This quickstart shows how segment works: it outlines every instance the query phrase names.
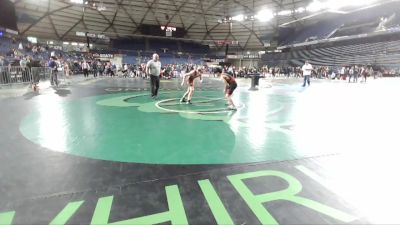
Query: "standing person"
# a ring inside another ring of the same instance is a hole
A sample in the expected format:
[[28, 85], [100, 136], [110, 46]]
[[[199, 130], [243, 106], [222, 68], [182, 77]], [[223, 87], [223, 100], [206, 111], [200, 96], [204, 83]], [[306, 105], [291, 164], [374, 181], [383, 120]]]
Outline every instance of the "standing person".
[[89, 64], [84, 60], [81, 66], [83, 71], [84, 77], [88, 77], [89, 75]]
[[3, 58], [4, 57], [0, 55], [0, 84], [6, 84], [6, 76], [5, 67], [4, 69], [5, 63]]
[[30, 81], [32, 83], [33, 80], [32, 77], [33, 79], [32, 74], [32, 64], [33, 60], [31, 56], [27, 56], [26, 59], [26, 78], [27, 80], [25, 81]]
[[69, 77], [70, 73], [70, 67], [68, 62], [66, 60], [64, 63], [64, 72], [66, 77]]
[[143, 73], [143, 68], [142, 64], [139, 64], [138, 67], [138, 73], [137, 71], [138, 77], [143, 78], [144, 78]]
[[355, 66], [354, 69], [354, 80], [352, 80], [356, 83], [358, 83], [358, 79], [360, 72], [360, 68], [357, 66]]
[[[360, 70], [361, 80], [362, 78], [361, 82], [364, 82], [365, 81], [366, 83], [367, 73], [367, 68], [363, 66], [359, 68], [361, 69]], [[364, 77], [364, 81], [363, 80]]]
[[28, 63], [25, 57], [23, 56], [22, 56], [19, 62], [21, 68], [21, 72], [22, 82], [27, 82], [28, 80], [28, 76], [29, 78], [27, 64]]
[[354, 75], [355, 71], [354, 70], [354, 66], [352, 66], [351, 68], [350, 66], [349, 73], [349, 83], [351, 83], [351, 79], [352, 77], [354, 81], [355, 78]]
[[223, 73], [221, 68], [216, 68], [215, 74], [216, 73], [225, 83], [225, 89], [224, 91], [225, 97], [227, 100], [228, 105], [228, 109], [233, 110], [237, 110], [237, 109], [232, 99], [232, 95], [234, 91], [237, 87], [237, 84], [233, 76], [230, 75], [226, 73]]
[[126, 65], [125, 63], [122, 68], [123, 77], [126, 78], [127, 78], [129, 72], [128, 67], [127, 63]]
[[98, 74], [98, 68], [97, 61], [92, 61], [92, 66], [93, 74], [94, 78], [96, 78]]
[[50, 81], [52, 86], [56, 85], [57, 88], [59, 83], [58, 84], [57, 71], [58, 73], [57, 68], [56, 58], [53, 56], [51, 56], [49, 61], [48, 66], [51, 70], [51, 74]]
[[157, 54], [153, 54], [152, 60], [148, 61], [147, 65], [146, 66], [146, 74], [149, 75], [150, 75], [151, 83], [151, 94], [152, 98], [156, 98], [158, 94], [158, 92], [160, 81], [161, 67], [161, 63], [159, 60], [159, 55]]
[[376, 78], [377, 80], [377, 77], [379, 69], [378, 67], [374, 67], [377, 69], [373, 69], [374, 71], [373, 75], [375, 80]]
[[[276, 71], [274, 67], [273, 66], [272, 71], [271, 73], [273, 78], [275, 78], [275, 75]], [[247, 69], [246, 71], [246, 76], [247, 74]]]
[[32, 87], [33, 91], [38, 91], [39, 89], [38, 85], [39, 83], [40, 78], [39, 69], [41, 65], [39, 60], [35, 60], [32, 58], [30, 58], [31, 64], [31, 69], [32, 83]]
[[346, 72], [346, 68], [343, 66], [340, 71], [340, 80], [343, 80], [345, 76]]
[[311, 64], [307, 61], [306, 61], [302, 68], [304, 78], [304, 82], [302, 87], [305, 87], [306, 85], [307, 82], [308, 86], [310, 86], [310, 80], [311, 74], [313, 70], [313, 68]]
[[114, 73], [111, 62], [107, 62], [106, 69], [106, 75], [109, 76], [113, 77], [114, 75]]
[[[374, 71], [372, 66], [368, 69], [368, 73], [366, 73], [370, 76], [373, 76], [374, 75]], [[365, 83], [367, 78], [368, 77], [365, 77]]]
[[118, 71], [117, 72], [117, 67], [115, 63], [113, 63], [112, 65], [111, 63], [111, 68], [112, 72], [111, 75], [112, 77], [116, 76], [116, 75]]
[[[194, 80], [199, 77], [199, 78], [202, 83], [202, 76], [203, 70], [201, 69], [195, 69], [197, 70], [193, 70], [185, 75], [183, 80], [181, 84], [182, 87], [187, 77], [188, 88], [186, 92], [183, 96], [180, 101], [181, 103], [185, 102], [188, 104], [192, 104], [191, 101], [194, 91]], [[187, 96], [187, 101], [186, 99]]]
[[104, 65], [99, 59], [97, 62], [97, 66], [99, 70], [99, 75], [102, 76], [104, 75], [105, 66]]

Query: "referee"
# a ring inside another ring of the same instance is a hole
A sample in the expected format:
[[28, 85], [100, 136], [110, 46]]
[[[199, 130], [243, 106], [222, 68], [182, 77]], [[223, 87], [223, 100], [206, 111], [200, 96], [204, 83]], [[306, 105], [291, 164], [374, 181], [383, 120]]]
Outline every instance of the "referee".
[[146, 74], [151, 76], [150, 77], [151, 89], [151, 94], [153, 99], [157, 98], [160, 81], [161, 66], [161, 62], [159, 60], [159, 55], [157, 54], [153, 54], [152, 60], [148, 61], [146, 68]]

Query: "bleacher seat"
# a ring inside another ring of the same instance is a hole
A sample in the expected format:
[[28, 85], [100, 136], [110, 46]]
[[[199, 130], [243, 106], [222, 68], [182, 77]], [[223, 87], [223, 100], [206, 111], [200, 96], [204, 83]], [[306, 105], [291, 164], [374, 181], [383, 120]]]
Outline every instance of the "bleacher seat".
[[281, 65], [289, 63], [294, 64], [301, 64], [306, 60], [310, 61], [310, 63], [315, 65], [334, 66], [357, 64], [376, 64], [388, 66], [400, 66], [400, 40], [390, 41], [343, 45], [331, 47], [315, 47], [312, 49], [307, 49], [293, 50], [287, 53], [276, 53], [264, 55], [262, 60], [265, 64], [272, 65]]

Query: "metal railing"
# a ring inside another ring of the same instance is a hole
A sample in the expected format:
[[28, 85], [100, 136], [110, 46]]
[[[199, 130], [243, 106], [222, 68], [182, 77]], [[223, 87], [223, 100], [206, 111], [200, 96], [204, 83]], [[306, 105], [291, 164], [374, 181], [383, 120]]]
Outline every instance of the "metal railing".
[[30, 68], [26, 67], [25, 68], [18, 66], [6, 66], [4, 67], [0, 67], [0, 85], [14, 84], [23, 83], [38, 83], [40, 79], [41, 80], [49, 79], [51, 74], [51, 69], [47, 67], [34, 67]]

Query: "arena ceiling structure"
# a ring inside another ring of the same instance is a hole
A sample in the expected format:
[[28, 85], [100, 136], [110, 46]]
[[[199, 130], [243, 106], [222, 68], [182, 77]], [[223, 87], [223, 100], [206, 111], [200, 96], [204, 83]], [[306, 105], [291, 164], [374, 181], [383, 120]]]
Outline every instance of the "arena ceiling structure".
[[222, 45], [229, 43], [241, 49], [262, 49], [276, 34], [279, 26], [289, 25], [314, 16], [323, 14], [327, 1], [335, 2], [335, 5], [354, 3], [366, 6], [365, 2], [383, 2], [378, 0], [326, 0], [322, 3], [316, 0], [186, 0], [13, 0], [16, 9], [19, 33], [23, 35], [67, 41], [78, 39], [76, 32], [86, 32], [104, 35], [111, 38], [117, 38], [143, 36], [139, 28], [143, 25], [152, 25], [183, 28], [184, 32], [184, 39], [188, 39], [212, 46]]

